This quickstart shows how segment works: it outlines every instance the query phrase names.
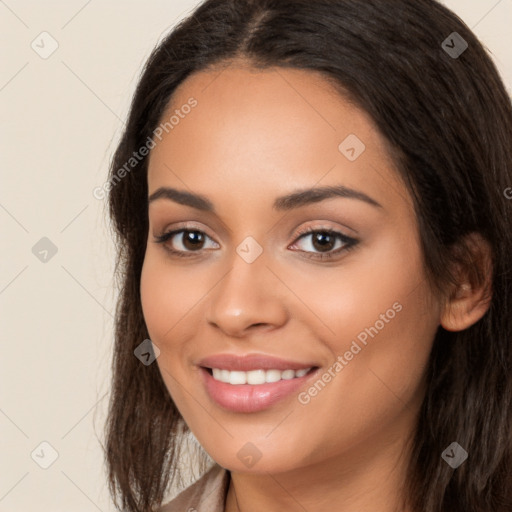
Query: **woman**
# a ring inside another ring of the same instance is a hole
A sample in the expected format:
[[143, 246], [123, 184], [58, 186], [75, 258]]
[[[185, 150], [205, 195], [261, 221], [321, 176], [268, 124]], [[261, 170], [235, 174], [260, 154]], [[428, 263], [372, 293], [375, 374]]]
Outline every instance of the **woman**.
[[[112, 493], [125, 511], [272, 511], [363, 510], [385, 512], [504, 512], [512, 509], [512, 432], [511, 204], [506, 195], [512, 182], [512, 112], [510, 100], [493, 63], [471, 31], [451, 12], [433, 0], [318, 0], [207, 0], [161, 42], [149, 59], [135, 93], [128, 122], [111, 166], [110, 212], [118, 239], [121, 292], [117, 314], [113, 386], [107, 429], [106, 459]], [[199, 480], [161, 508], [168, 484], [179, 482], [183, 442], [190, 431], [204, 449], [202, 469], [209, 469]]]

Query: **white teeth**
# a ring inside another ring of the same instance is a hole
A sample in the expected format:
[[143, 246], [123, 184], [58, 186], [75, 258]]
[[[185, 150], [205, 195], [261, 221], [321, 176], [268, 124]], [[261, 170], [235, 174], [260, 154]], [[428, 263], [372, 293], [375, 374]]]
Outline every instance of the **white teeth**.
[[247, 383], [252, 385], [256, 385], [265, 383], [266, 379], [266, 374], [265, 370], [255, 370], [247, 372]]
[[294, 378], [296, 372], [293, 370], [286, 370], [282, 372], [282, 379], [288, 380]]
[[275, 369], [263, 370], [265, 369], [259, 369], [246, 372], [242, 371], [231, 371], [223, 369], [214, 368], [212, 369], [213, 377], [215, 380], [234, 385], [249, 384], [256, 385], [276, 382], [280, 380], [288, 380], [305, 376], [311, 369], [311, 368], [296, 370], [288, 369], [283, 371]]
[[266, 377], [265, 381], [269, 383], [277, 382], [277, 381], [281, 380], [282, 372], [278, 370], [275, 370], [271, 369], [266, 371]]
[[247, 376], [246, 372], [240, 371], [231, 371], [229, 374], [229, 383], [233, 385], [235, 385], [246, 384], [247, 380]]

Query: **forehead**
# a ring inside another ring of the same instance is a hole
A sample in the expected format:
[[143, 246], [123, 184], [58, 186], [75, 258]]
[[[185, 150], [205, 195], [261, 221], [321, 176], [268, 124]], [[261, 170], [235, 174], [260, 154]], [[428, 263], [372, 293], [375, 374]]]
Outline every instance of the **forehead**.
[[[340, 184], [360, 187], [366, 181], [366, 190], [375, 194], [383, 182], [393, 182], [396, 188], [401, 187], [385, 141], [368, 114], [360, 109], [339, 93], [332, 83], [317, 72], [285, 68], [256, 69], [246, 66], [231, 66], [194, 73], [178, 87], [162, 118], [162, 124], [174, 117], [173, 127], [163, 131], [161, 138], [151, 153], [148, 173], [149, 191], [165, 185], [196, 188], [206, 193], [228, 186], [243, 190], [250, 196], [251, 191], [284, 192], [291, 187]], [[195, 103], [193, 109], [186, 106]]]

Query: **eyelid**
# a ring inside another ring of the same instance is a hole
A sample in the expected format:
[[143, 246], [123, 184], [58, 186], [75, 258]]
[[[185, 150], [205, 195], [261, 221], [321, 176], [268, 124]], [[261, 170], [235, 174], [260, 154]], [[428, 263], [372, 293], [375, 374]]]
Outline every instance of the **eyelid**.
[[[318, 232], [322, 231], [338, 233], [342, 235], [347, 238], [351, 238], [351, 236], [343, 232], [343, 228], [327, 223], [324, 221], [315, 221], [318, 223], [313, 222], [309, 223], [295, 231], [293, 237], [295, 239], [302, 235], [311, 233], [312, 232]], [[346, 227], [345, 230], [356, 232], [353, 229]]]
[[211, 239], [215, 241], [215, 238], [209, 233], [209, 229], [204, 226], [204, 225], [199, 223], [199, 225], [193, 221], [182, 221], [184, 222], [179, 222], [171, 227], [165, 227], [157, 231], [163, 234], [167, 234], [171, 232], [188, 231], [198, 231], [203, 233], [207, 235]]
[[[292, 244], [295, 244], [300, 237], [314, 233], [321, 232], [327, 232], [343, 239], [348, 243], [358, 243], [360, 240], [357, 231], [347, 226], [332, 223], [331, 221], [321, 220], [318, 220], [309, 222], [293, 232], [292, 236], [293, 240]], [[357, 233], [355, 237], [353, 233]]]

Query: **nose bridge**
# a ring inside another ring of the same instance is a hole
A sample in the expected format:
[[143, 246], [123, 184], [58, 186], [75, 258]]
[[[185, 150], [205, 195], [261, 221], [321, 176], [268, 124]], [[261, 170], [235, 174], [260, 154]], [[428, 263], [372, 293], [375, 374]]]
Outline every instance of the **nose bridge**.
[[230, 260], [230, 269], [221, 279], [212, 291], [207, 312], [207, 321], [233, 336], [241, 336], [246, 329], [255, 325], [270, 325], [277, 326], [286, 321], [286, 310], [284, 302], [277, 292], [278, 284], [274, 276], [267, 267], [268, 257], [264, 254], [263, 247], [251, 237], [247, 237], [236, 248], [236, 252]]

